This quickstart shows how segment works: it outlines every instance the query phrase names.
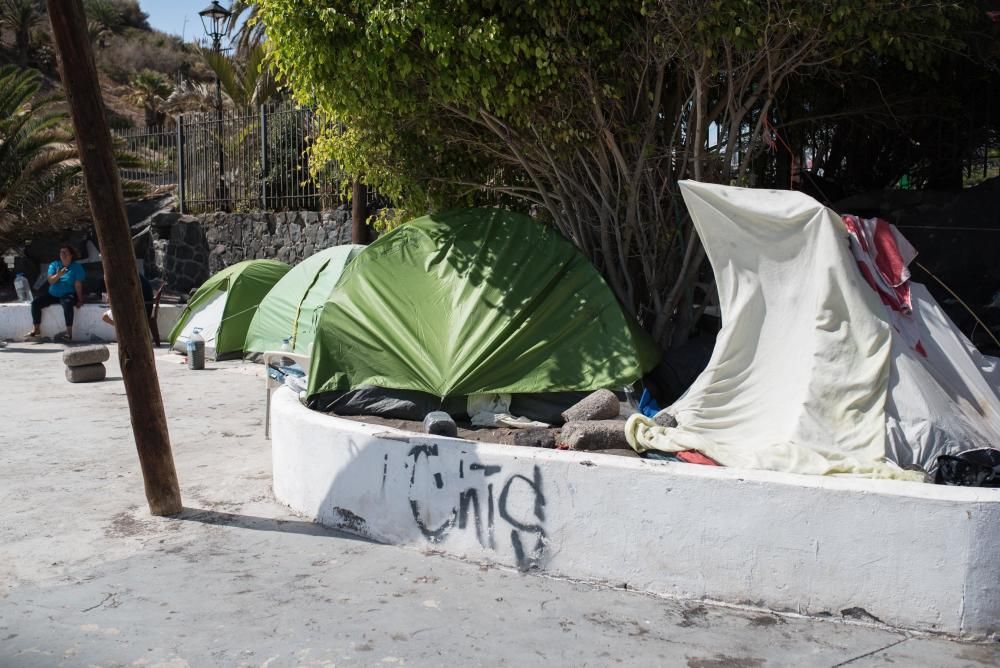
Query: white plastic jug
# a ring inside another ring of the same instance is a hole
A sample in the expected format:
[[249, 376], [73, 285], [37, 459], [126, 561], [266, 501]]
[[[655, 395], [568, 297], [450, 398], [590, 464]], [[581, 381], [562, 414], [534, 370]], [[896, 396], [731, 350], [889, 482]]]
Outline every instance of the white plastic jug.
[[18, 273], [15, 278], [14, 283], [18, 299], [20, 302], [29, 303], [33, 300], [30, 283], [23, 273]]
[[200, 370], [205, 368], [205, 342], [203, 338], [200, 334], [201, 328], [195, 328], [191, 336], [186, 343], [187, 361], [188, 368], [192, 370]]

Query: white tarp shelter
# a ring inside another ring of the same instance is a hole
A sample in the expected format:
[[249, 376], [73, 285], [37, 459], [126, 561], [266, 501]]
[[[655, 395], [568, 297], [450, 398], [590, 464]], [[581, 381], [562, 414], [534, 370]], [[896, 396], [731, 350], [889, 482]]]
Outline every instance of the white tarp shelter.
[[[921, 480], [923, 475], [902, 469], [913, 464], [931, 472], [939, 455], [1000, 444], [1000, 391], [995, 360], [984, 358], [958, 330], [922, 285], [909, 283], [912, 309], [905, 333], [898, 318], [863, 277], [851, 248], [849, 231], [839, 215], [802, 193], [737, 188], [682, 181], [681, 190], [716, 276], [723, 324], [708, 366], [682, 397], [666, 410], [678, 420], [675, 428], [659, 427], [643, 416], [633, 416], [626, 427], [630, 443], [638, 450], [698, 450], [727, 466], [812, 474], [844, 474]], [[914, 349], [914, 337], [919, 337], [921, 350]]]

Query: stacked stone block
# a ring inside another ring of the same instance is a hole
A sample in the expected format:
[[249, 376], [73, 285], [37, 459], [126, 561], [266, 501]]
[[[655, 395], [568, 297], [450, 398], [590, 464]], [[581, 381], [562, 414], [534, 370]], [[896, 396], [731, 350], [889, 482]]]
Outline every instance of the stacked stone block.
[[107, 361], [110, 356], [109, 349], [103, 345], [91, 345], [87, 346], [68, 348], [63, 352], [63, 361], [66, 366], [65, 373], [67, 380], [72, 383], [91, 382], [103, 380], [106, 376], [106, 368], [103, 362]]

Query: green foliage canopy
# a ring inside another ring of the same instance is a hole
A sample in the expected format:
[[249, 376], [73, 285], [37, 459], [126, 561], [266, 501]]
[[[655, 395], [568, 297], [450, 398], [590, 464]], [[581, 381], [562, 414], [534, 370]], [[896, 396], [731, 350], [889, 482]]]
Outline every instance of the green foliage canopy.
[[[535, 3], [502, 2], [464, 3], [443, 11], [440, 4], [426, 0], [414, 3], [262, 2], [259, 11], [275, 47], [274, 61], [303, 103], [317, 103], [339, 128], [325, 136], [319, 147], [324, 156], [336, 158], [348, 172], [365, 173], [368, 180], [396, 197], [427, 195], [427, 176], [468, 175], [470, 168], [489, 169], [493, 163], [451, 144], [448, 131], [440, 126], [440, 108], [446, 108], [449, 116], [482, 110], [526, 123], [534, 119], [533, 106], [574, 85], [567, 71], [575, 67], [582, 44], [601, 50], [611, 49], [616, 41], [610, 31], [622, 29], [621, 20], [612, 20], [634, 4], [619, 1]], [[579, 44], [560, 48], [550, 39], [572, 22]]]
[[[891, 61], [915, 69], [930, 68], [942, 52], [962, 46], [956, 36], [973, 18], [973, 7], [951, 0], [817, 0], [806, 2], [779, 0], [494, 0], [442, 3], [431, 0], [260, 0], [257, 11], [273, 44], [272, 61], [302, 103], [315, 104], [331, 121], [315, 150], [415, 211], [481, 201], [487, 192], [507, 204], [542, 214], [595, 261], [624, 305], [664, 344], [669, 344], [701, 261], [700, 248], [689, 227], [674, 184], [681, 178], [741, 180], [750, 161], [744, 157], [763, 150], [768, 118], [779, 93], [811, 76], [847, 80], [857, 65]], [[708, 127], [718, 128], [715, 146], [708, 146]]]

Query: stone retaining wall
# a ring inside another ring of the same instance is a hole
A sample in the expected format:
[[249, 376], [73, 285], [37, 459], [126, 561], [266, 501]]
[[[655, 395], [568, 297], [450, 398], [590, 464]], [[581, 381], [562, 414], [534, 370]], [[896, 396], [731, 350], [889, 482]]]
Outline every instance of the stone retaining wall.
[[348, 205], [331, 211], [321, 212], [212, 213], [194, 217], [166, 211], [153, 216], [151, 224], [152, 243], [147, 252], [147, 264], [176, 291], [185, 292], [197, 287], [214, 273], [228, 266], [247, 259], [277, 259], [293, 265], [321, 249], [351, 242], [351, 212]]

